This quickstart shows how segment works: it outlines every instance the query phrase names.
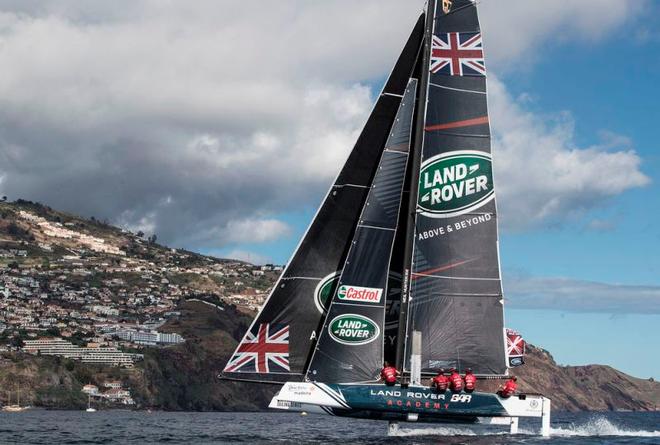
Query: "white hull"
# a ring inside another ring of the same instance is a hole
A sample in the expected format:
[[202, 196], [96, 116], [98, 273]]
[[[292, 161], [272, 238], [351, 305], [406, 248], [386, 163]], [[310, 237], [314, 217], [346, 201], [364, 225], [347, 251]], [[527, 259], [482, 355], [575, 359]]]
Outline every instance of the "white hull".
[[21, 412], [30, 409], [30, 407], [25, 407], [14, 405], [10, 405], [8, 406], [4, 406], [2, 409], [3, 412]]
[[[411, 386], [404, 389], [400, 387], [387, 387], [381, 384], [371, 385], [327, 385], [319, 383], [309, 383], [287, 382], [270, 402], [269, 408], [291, 411], [364, 418], [368, 412], [373, 414], [368, 418], [409, 422], [445, 422], [470, 418], [491, 424], [508, 425], [512, 434], [518, 433], [518, 417], [541, 418], [541, 436], [549, 436], [551, 404], [551, 400], [541, 395], [523, 394], [504, 399], [495, 395], [482, 393], [453, 395], [448, 393], [448, 398], [431, 392], [428, 388], [420, 386]], [[411, 409], [393, 407], [392, 409], [383, 408], [382, 393], [388, 391], [405, 401], [408, 397], [414, 402]], [[424, 410], [424, 405], [431, 402], [419, 402], [432, 396], [446, 408], [436, 414], [429, 414], [428, 410]], [[476, 402], [474, 408], [470, 407], [471, 401], [477, 402], [479, 398], [491, 402], [486, 408]], [[355, 402], [355, 398], [351, 399], [357, 390], [365, 393], [365, 399]], [[490, 414], [487, 409], [493, 410]]]

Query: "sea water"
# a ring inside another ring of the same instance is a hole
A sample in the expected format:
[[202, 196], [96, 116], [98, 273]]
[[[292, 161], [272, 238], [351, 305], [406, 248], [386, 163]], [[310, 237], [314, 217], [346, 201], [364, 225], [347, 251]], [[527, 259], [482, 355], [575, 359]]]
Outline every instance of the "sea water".
[[396, 436], [387, 438], [387, 422], [338, 418], [329, 416], [280, 413], [190, 413], [127, 411], [100, 411], [96, 412], [32, 410], [18, 413], [0, 413], [0, 444], [153, 444], [157, 443], [180, 444], [261, 444], [272, 443], [364, 445], [380, 444], [387, 440], [387, 444], [504, 444], [515, 443], [552, 445], [557, 444], [660, 444], [660, 412], [646, 413], [553, 413], [551, 436], [548, 440], [537, 436], [540, 425], [539, 419], [520, 419], [520, 435], [508, 436], [506, 427], [477, 424], [471, 425], [457, 425], [401, 424], [401, 429]]

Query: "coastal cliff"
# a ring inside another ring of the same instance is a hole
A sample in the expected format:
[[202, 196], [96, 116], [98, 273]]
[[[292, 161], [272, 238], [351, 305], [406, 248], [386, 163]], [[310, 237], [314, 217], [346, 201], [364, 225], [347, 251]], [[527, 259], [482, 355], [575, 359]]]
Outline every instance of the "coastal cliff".
[[512, 370], [519, 378], [519, 386], [522, 392], [541, 393], [551, 398], [554, 409], [573, 411], [597, 411], [614, 410], [655, 411], [660, 405], [660, 384], [650, 379], [642, 379], [631, 376], [605, 365], [563, 366], [557, 365], [550, 353], [540, 348], [532, 346], [528, 348], [524, 366]]

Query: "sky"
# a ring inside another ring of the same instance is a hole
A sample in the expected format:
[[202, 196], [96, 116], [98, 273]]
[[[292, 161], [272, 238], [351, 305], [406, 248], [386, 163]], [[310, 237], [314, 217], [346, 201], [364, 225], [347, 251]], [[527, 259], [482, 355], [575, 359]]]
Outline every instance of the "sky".
[[[135, 231], [157, 234], [160, 242], [219, 256], [246, 259], [256, 263], [286, 263], [356, 139], [380, 89], [422, 7], [423, 1], [377, 0], [317, 2], [282, 0], [275, 2], [118, 0], [111, 2], [0, 0], [0, 185], [0, 195], [34, 200], [84, 216], [101, 218]], [[660, 6], [654, 1], [584, 0], [578, 2], [482, 0], [479, 5], [489, 74], [488, 80], [496, 188], [500, 219], [500, 247], [507, 325], [521, 331], [529, 341], [550, 350], [561, 364], [605, 363], [637, 376], [660, 378], [660, 205], [656, 185], [660, 179], [660, 157], [654, 132], [660, 119], [660, 87]]]

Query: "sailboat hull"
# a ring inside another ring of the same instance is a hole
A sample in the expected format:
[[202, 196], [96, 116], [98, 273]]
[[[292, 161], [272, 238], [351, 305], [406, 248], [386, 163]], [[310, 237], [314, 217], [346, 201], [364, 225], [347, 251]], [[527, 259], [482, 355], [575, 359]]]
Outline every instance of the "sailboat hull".
[[269, 404], [271, 408], [314, 413], [325, 413], [343, 417], [348, 417], [395, 421], [430, 422], [474, 422], [479, 417], [542, 417], [544, 410], [549, 412], [549, 400], [539, 395], [520, 395], [504, 399], [495, 394], [479, 392], [454, 394], [449, 391], [439, 393], [427, 387], [417, 386], [402, 387], [398, 385], [392, 387], [381, 384], [332, 384], [287, 382]]

